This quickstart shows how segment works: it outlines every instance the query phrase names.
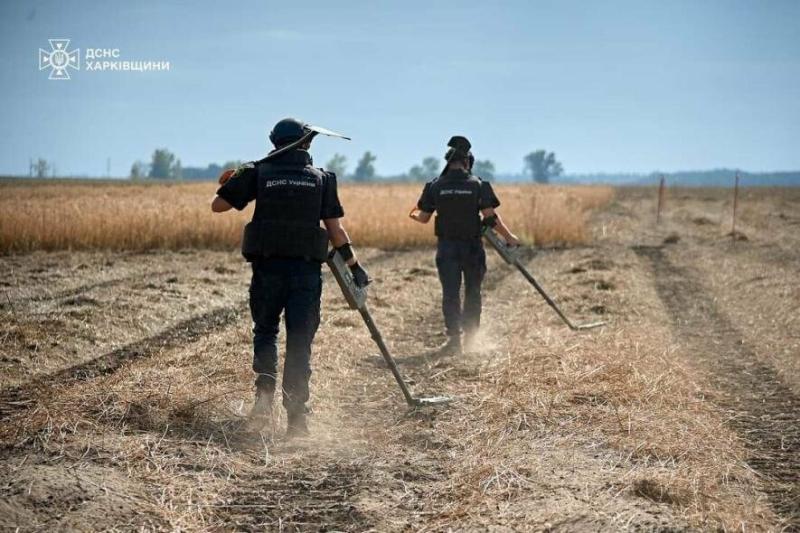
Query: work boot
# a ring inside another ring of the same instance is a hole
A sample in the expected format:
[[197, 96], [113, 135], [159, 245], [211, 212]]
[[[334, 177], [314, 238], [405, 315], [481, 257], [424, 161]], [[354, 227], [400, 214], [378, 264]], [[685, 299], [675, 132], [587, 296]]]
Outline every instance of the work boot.
[[307, 426], [305, 410], [296, 411], [295, 410], [287, 412], [287, 438], [303, 437], [308, 435], [309, 431]]
[[257, 388], [255, 400], [248, 417], [248, 430], [255, 432], [260, 431], [267, 425], [271, 426], [272, 418], [273, 391], [269, 389]]
[[440, 354], [445, 355], [457, 355], [461, 354], [462, 348], [461, 342], [461, 338], [459, 334], [449, 335], [447, 340], [439, 349]]

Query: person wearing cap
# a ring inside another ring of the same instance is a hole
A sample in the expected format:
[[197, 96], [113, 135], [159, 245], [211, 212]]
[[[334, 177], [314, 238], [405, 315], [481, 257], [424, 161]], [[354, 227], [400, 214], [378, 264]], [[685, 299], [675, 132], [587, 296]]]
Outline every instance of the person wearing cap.
[[368, 274], [359, 264], [341, 221], [344, 212], [338, 197], [336, 174], [313, 166], [309, 148], [316, 131], [296, 119], [283, 119], [276, 124], [269, 135], [275, 148], [266, 158], [227, 172], [220, 178], [221, 184], [211, 204], [212, 211], [217, 213], [235, 209], [242, 210], [253, 200], [255, 204], [252, 220], [245, 228], [241, 252], [252, 265], [252, 278], [249, 291], [253, 328], [253, 369], [255, 373], [256, 398], [249, 417], [249, 429], [258, 431], [272, 421], [272, 404], [276, 387], [278, 354], [277, 341], [281, 314], [285, 315], [286, 347], [282, 385], [283, 405], [287, 412], [287, 435], [291, 437], [308, 434], [306, 417], [309, 389], [311, 345], [320, 322], [320, 303], [322, 286], [321, 265], [327, 258], [329, 240], [350, 266], [356, 283], [365, 287], [370, 281]]
[[[493, 228], [513, 247], [519, 244], [517, 237], [508, 229], [496, 211], [500, 203], [490, 183], [471, 174], [474, 158], [470, 150], [472, 146], [464, 136], [453, 136], [448, 144], [449, 148], [445, 156], [446, 165], [440, 176], [426, 183], [415, 209], [411, 210], [410, 217], [419, 223], [428, 223], [435, 212], [435, 233], [438, 239], [437, 245], [436, 264], [442, 288], [442, 304], [447, 340], [441, 350], [446, 353], [460, 353], [462, 348], [462, 332], [467, 349], [471, 348], [480, 324], [481, 306], [481, 286], [486, 270], [486, 257], [481, 238], [483, 224]], [[460, 291], [463, 282], [464, 288], [464, 300], [462, 305]]]

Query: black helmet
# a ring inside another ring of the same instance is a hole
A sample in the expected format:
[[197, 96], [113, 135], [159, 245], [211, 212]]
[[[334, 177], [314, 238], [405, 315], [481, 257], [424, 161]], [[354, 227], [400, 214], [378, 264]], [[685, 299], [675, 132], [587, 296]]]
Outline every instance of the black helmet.
[[463, 160], [467, 161], [472, 157], [471, 148], [471, 144], [466, 137], [460, 136], [453, 136], [448, 143], [449, 148], [445, 156], [445, 161], [458, 160]]
[[306, 127], [304, 123], [293, 118], [286, 118], [277, 122], [270, 133], [269, 138], [273, 145], [277, 147], [284, 145], [297, 140], [304, 136], [307, 132]]

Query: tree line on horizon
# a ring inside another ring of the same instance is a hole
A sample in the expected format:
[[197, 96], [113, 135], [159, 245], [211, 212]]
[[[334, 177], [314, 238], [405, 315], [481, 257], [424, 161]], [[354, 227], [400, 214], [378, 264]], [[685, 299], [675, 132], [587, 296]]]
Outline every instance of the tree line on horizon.
[[[365, 183], [383, 181], [424, 182], [429, 181], [440, 174], [443, 161], [439, 158], [431, 156], [426, 157], [418, 164], [413, 165], [407, 172], [397, 175], [382, 176], [377, 174], [375, 167], [377, 156], [370, 151], [366, 151], [357, 162], [352, 173], [348, 173], [348, 164], [347, 157], [336, 152], [322, 168], [334, 172], [343, 181], [351, 181], [357, 183]], [[179, 158], [166, 148], [159, 148], [153, 151], [149, 164], [139, 160], [133, 163], [129, 175], [131, 179], [186, 180], [216, 179], [225, 169], [240, 167], [244, 162], [236, 160], [228, 161], [221, 165], [212, 163], [205, 167], [183, 167]], [[538, 183], [548, 183], [551, 179], [563, 175], [563, 166], [557, 159], [555, 153], [541, 149], [528, 153], [523, 159], [525, 174]], [[494, 163], [487, 159], [475, 161], [472, 173], [487, 181], [494, 181], [496, 177], [496, 169]]]
[[[665, 177], [669, 186], [695, 186], [728, 187], [737, 173], [741, 176], [741, 185], [746, 187], [759, 186], [800, 187], [800, 171], [776, 171], [750, 172], [727, 168], [665, 172], [602, 172], [564, 175], [562, 164], [558, 162], [554, 153], [539, 149], [524, 157], [525, 171], [520, 174], [496, 174], [493, 162], [488, 160], [476, 161], [473, 173], [484, 179], [511, 182], [519, 182], [530, 179], [540, 183], [546, 183], [557, 177], [560, 184], [604, 184], [620, 186], [648, 186], [658, 182], [661, 176]], [[136, 180], [214, 180], [225, 170], [243, 165], [243, 161], [233, 160], [220, 164], [213, 163], [205, 167], [183, 167], [179, 159], [168, 150], [161, 148], [154, 151], [149, 162], [137, 161], [131, 167], [129, 178]], [[439, 175], [442, 160], [434, 157], [425, 157], [420, 164], [414, 165], [405, 173], [393, 176], [378, 176], [373, 163], [378, 157], [367, 151], [359, 160], [353, 173], [347, 173], [347, 157], [337, 153], [326, 163], [325, 168], [334, 171], [344, 181], [367, 183], [374, 181], [423, 182]], [[85, 178], [90, 176], [59, 175], [55, 163], [41, 157], [30, 159], [28, 177], [41, 179], [62, 177]]]

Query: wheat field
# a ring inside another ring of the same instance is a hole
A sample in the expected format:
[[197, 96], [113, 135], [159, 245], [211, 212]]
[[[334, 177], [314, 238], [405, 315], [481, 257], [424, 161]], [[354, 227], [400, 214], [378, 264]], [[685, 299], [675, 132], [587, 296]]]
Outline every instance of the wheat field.
[[[36, 250], [139, 250], [200, 248], [205, 249], [230, 249], [238, 246], [243, 225], [251, 217], [252, 205], [240, 213], [211, 214], [209, 204], [217, 186], [212, 183], [189, 183], [37, 182], [10, 180], [0, 183], [0, 253], [21, 252]], [[585, 243], [588, 239], [586, 221], [590, 211], [609, 202], [613, 195], [611, 187], [575, 187], [520, 185], [500, 185], [495, 188], [502, 205], [498, 210], [511, 228], [527, 243], [543, 246], [559, 246]], [[421, 184], [344, 185], [340, 185], [340, 198], [346, 211], [345, 225], [354, 242], [360, 246], [400, 249], [434, 242], [432, 224], [425, 226], [413, 222], [406, 216], [421, 192]]]

